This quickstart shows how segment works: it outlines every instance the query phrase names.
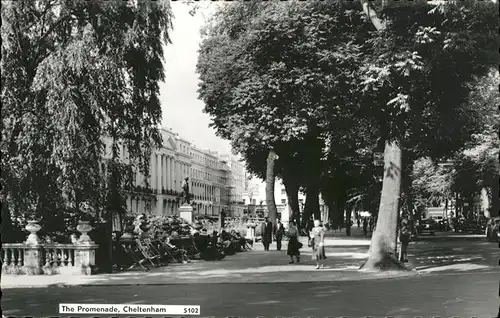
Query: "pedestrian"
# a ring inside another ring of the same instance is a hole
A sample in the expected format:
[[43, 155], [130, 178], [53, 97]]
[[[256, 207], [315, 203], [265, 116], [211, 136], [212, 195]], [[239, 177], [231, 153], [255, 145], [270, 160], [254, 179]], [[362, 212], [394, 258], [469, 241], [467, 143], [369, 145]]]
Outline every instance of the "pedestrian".
[[264, 246], [264, 251], [269, 251], [269, 247], [272, 242], [273, 226], [274, 225], [270, 222], [268, 217], [266, 217], [264, 221], [261, 225], [261, 232], [262, 242]]
[[314, 222], [312, 217], [310, 217], [308, 221], [306, 223], [306, 227], [307, 233], [311, 233], [310, 232], [314, 226]]
[[360, 220], [361, 219], [357, 218], [357, 224], [358, 230], [360, 227]]
[[407, 251], [411, 236], [411, 231], [409, 227], [408, 222], [405, 218], [404, 220], [403, 218], [400, 231], [400, 237], [399, 237], [401, 244], [400, 261], [403, 262], [408, 262]]
[[284, 227], [280, 220], [278, 220], [276, 227], [275, 234], [275, 238], [277, 247], [277, 251], [281, 251], [283, 234], [284, 234]]
[[300, 261], [300, 248], [302, 247], [302, 243], [299, 242], [299, 232], [293, 221], [289, 221], [289, 227], [287, 233], [286, 233], [289, 239], [288, 244], [287, 250], [287, 254], [290, 258], [291, 259], [290, 264], [294, 263], [294, 257], [296, 258], [296, 262], [299, 263]]
[[372, 217], [370, 217], [369, 224], [370, 232], [373, 232], [374, 228], [374, 218]]
[[368, 222], [367, 218], [364, 218], [363, 221], [363, 232], [366, 239], [368, 236]]
[[313, 251], [312, 257], [316, 262], [316, 269], [324, 268], [324, 262], [326, 258], [324, 247], [324, 240], [325, 232], [324, 228], [321, 224], [321, 220], [315, 220], [313, 229], [311, 231], [311, 244]]

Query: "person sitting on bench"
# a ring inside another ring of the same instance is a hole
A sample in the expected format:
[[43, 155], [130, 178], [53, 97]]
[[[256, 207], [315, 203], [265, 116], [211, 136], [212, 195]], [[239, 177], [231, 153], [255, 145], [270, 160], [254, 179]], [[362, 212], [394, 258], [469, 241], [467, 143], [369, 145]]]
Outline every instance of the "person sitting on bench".
[[188, 258], [186, 250], [177, 248], [176, 246], [171, 243], [170, 236], [168, 236], [166, 241], [164, 243], [165, 247], [170, 255], [175, 258], [180, 256], [180, 261], [181, 261], [185, 264], [190, 262], [189, 258]]

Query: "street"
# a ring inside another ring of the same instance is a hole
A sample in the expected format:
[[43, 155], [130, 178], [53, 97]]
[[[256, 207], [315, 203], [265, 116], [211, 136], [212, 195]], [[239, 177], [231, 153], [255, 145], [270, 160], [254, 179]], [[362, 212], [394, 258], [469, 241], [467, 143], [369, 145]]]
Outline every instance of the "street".
[[[423, 235], [414, 241], [410, 243], [408, 252], [409, 262], [409, 267], [421, 271], [461, 270], [466, 267], [470, 269], [479, 269], [498, 268], [498, 262], [500, 258], [500, 250], [497, 244], [487, 241], [483, 235], [458, 234], [451, 232], [437, 232], [435, 236], [427, 235]], [[365, 246], [351, 247], [349, 250], [353, 253], [366, 253], [368, 249], [369, 240]], [[353, 237], [361, 237], [360, 230], [353, 227]], [[356, 262], [352, 261], [352, 264], [359, 264], [363, 262], [364, 258]], [[335, 251], [330, 248], [326, 250]], [[358, 254], [360, 258], [362, 254]]]
[[[255, 251], [230, 256], [220, 262], [195, 262], [191, 264], [159, 268], [147, 273], [140, 271], [132, 271], [120, 274], [87, 276], [85, 281], [60, 278], [67, 287], [56, 287], [57, 283], [34, 286], [37, 278], [54, 279], [58, 277], [16, 277], [20, 287], [23, 279], [30, 281], [35, 288], [12, 288], [6, 287], [9, 277], [3, 277], [2, 282], [3, 291], [2, 306], [5, 315], [20, 316], [26, 315], [45, 316], [58, 316], [58, 303], [109, 303], [201, 305], [203, 316], [239, 316], [246, 317], [267, 316], [334, 316], [361, 317], [370, 315], [376, 317], [392, 316], [397, 317], [431, 316], [494, 317], [498, 309], [498, 283], [500, 276], [497, 265], [499, 254], [497, 244], [484, 241], [483, 237], [454, 235], [449, 233], [439, 233], [434, 237], [422, 237], [410, 245], [410, 267], [418, 270], [419, 275], [410, 277], [373, 279], [377, 277], [359, 273], [356, 268], [365, 259], [369, 241], [354, 237], [358, 241], [348, 241], [346, 237], [328, 238], [331, 245], [327, 249], [328, 269], [315, 271], [308, 247], [303, 249], [303, 260], [302, 264], [289, 265], [283, 251], [263, 252], [258, 242]], [[347, 242], [357, 242], [357, 246], [346, 247]]]
[[117, 286], [16, 289], [5, 290], [2, 299], [3, 314], [7, 316], [59, 316], [58, 303], [168, 304], [201, 305], [201, 316], [224, 317], [228, 316], [251, 317], [263, 316], [268, 317], [285, 316], [314, 317], [335, 316], [360, 317], [370, 316], [379, 317], [391, 316], [396, 317], [453, 317], [495, 317], [498, 311], [498, 274], [475, 274], [434, 275], [410, 278], [364, 281], [321, 282], [303, 283], [237, 284], [193, 284], [154, 286], [133, 286], [117, 288]]

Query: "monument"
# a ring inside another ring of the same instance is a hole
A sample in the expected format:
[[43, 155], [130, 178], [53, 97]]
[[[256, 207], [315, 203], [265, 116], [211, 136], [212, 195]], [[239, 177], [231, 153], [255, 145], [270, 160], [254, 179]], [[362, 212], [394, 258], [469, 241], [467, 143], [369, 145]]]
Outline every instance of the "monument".
[[186, 177], [183, 182], [182, 185], [182, 202], [180, 207], [179, 208], [179, 216], [187, 221], [191, 223], [193, 222], [193, 208], [190, 203], [189, 182], [189, 177]]

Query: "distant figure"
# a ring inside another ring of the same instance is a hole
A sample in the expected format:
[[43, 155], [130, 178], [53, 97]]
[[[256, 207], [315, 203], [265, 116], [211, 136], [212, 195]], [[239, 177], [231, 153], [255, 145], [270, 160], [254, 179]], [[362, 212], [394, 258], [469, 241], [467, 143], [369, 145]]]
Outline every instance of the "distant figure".
[[316, 260], [316, 269], [324, 268], [324, 263], [326, 256], [324, 247], [324, 243], [325, 229], [321, 224], [320, 220], [314, 220], [314, 227], [311, 231], [311, 246], [313, 250], [313, 255], [312, 253], [313, 260]]
[[176, 246], [171, 243], [170, 237], [170, 235], [164, 243], [164, 247], [165, 246], [168, 252], [168, 253], [177, 258], [180, 258], [180, 262], [181, 261], [185, 264], [192, 262], [188, 259], [187, 252], [186, 250], [177, 248]]
[[365, 238], [368, 237], [368, 222], [367, 218], [364, 218], [363, 221], [363, 231]]
[[182, 192], [183, 203], [186, 204], [190, 204], [190, 200], [189, 185], [189, 177], [186, 177], [183, 182], [182, 185], [183, 194]]
[[373, 232], [374, 226], [374, 219], [375, 218], [371, 217], [370, 216], [369, 225], [370, 232]]
[[360, 220], [358, 217], [357, 222], [357, 227], [360, 228]]
[[278, 220], [275, 231], [275, 238], [277, 246], [277, 251], [281, 251], [283, 234], [284, 234], [284, 227], [280, 220]]
[[293, 259], [294, 255], [298, 264], [300, 261], [300, 249], [302, 245], [299, 241], [299, 232], [293, 221], [289, 221], [289, 227], [287, 233], [287, 235], [289, 238], [288, 246], [287, 251], [287, 255], [290, 256], [290, 260], [291, 258], [290, 264], [294, 263], [294, 257]]
[[273, 225], [272, 222], [270, 222], [268, 217], [266, 217], [264, 222], [261, 225], [261, 232], [262, 242], [264, 246], [264, 251], [269, 251], [269, 247], [272, 242], [273, 229]]
[[312, 217], [309, 217], [311, 218], [307, 221], [306, 225], [306, 229], [309, 234], [310, 232], [314, 226], [314, 222]]
[[401, 244], [400, 262], [408, 262], [407, 254], [408, 246], [410, 241], [411, 235], [411, 231], [408, 225], [408, 221], [404, 218], [402, 221], [400, 232], [400, 237], [399, 237]]

